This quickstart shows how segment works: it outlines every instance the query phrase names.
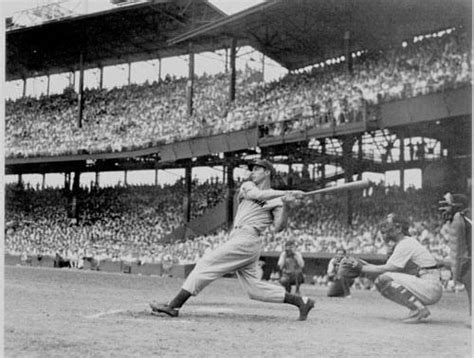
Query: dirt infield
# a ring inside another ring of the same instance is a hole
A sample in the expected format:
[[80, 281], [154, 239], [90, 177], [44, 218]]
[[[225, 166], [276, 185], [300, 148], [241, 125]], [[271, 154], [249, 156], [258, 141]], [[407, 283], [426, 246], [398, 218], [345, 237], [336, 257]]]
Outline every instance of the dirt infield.
[[297, 321], [297, 309], [289, 305], [269, 304], [249, 300], [236, 279], [222, 279], [215, 282], [197, 297], [191, 299], [177, 319], [151, 316], [147, 303], [154, 298], [166, 302], [182, 284], [181, 279], [54, 269], [5, 266], [5, 357], [14, 357], [258, 357], [471, 357], [471, 330], [466, 324], [470, 321], [465, 294], [446, 293], [440, 303], [431, 308], [432, 315], [426, 324], [404, 324], [399, 321], [407, 312], [401, 307], [384, 299], [376, 292], [354, 291], [351, 299], [327, 298], [323, 289], [307, 285], [303, 285], [303, 293], [316, 299], [316, 306], [305, 323]]

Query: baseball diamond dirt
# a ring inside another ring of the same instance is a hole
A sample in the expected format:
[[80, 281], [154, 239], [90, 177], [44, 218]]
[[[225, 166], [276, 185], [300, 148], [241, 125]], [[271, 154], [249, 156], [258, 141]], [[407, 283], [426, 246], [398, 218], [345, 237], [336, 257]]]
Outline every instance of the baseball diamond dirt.
[[471, 329], [465, 293], [445, 293], [440, 302], [431, 308], [432, 314], [428, 322], [419, 324], [405, 324], [398, 320], [407, 313], [403, 308], [385, 299], [373, 291], [353, 291], [351, 299], [326, 297], [326, 289], [304, 284], [301, 293], [315, 299], [316, 305], [305, 322], [297, 321], [298, 310], [291, 305], [271, 304], [249, 300], [236, 279], [227, 278], [216, 281], [198, 296], [190, 299], [177, 318], [151, 316], [148, 302], [155, 299], [165, 301], [179, 288], [184, 280], [178, 278], [142, 276], [62, 269], [5, 266], [5, 313], [4, 328], [6, 357], [255, 357], [471, 357]]

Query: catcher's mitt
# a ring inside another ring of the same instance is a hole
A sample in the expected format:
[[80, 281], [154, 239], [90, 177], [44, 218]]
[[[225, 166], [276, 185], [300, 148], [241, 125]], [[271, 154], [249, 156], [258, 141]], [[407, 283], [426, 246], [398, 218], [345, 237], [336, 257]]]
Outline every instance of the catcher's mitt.
[[361, 275], [363, 263], [354, 257], [350, 256], [349, 256], [342, 258], [339, 268], [338, 274], [343, 277], [348, 278], [355, 278]]

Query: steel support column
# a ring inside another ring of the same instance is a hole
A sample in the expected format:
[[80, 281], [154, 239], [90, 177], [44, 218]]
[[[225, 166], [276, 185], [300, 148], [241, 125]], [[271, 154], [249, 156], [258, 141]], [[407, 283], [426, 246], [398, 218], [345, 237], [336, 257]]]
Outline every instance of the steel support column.
[[235, 100], [236, 84], [236, 48], [237, 40], [234, 38], [232, 38], [230, 50], [230, 75], [229, 96], [229, 102], [233, 102]]
[[185, 187], [184, 206], [183, 204], [184, 212], [184, 220], [187, 224], [190, 221], [191, 217], [191, 205], [192, 183], [192, 168], [191, 164], [188, 164], [185, 168]]
[[187, 92], [187, 112], [190, 117], [193, 113], [193, 103], [194, 81], [194, 52], [192, 44], [190, 44], [189, 47], [189, 60], [188, 71]]
[[234, 172], [234, 164], [231, 162], [229, 162], [226, 168], [227, 174], [227, 193], [226, 198], [227, 202], [226, 209], [226, 223], [228, 228], [230, 229], [233, 222], [234, 204], [235, 185], [233, 176]]
[[83, 111], [84, 97], [83, 99], [84, 93], [83, 94], [84, 80], [84, 56], [82, 52], [81, 51], [79, 58], [79, 78], [78, 99], [78, 111], [77, 124], [79, 128], [82, 128]]

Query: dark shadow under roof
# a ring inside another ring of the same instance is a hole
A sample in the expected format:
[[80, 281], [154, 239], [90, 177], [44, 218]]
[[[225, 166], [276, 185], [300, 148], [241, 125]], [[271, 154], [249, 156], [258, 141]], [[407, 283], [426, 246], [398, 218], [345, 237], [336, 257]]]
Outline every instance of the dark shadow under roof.
[[11, 29], [6, 31], [6, 79], [10, 80], [71, 71], [79, 68], [79, 51], [84, 50], [84, 65], [85, 69], [137, 61], [182, 55], [188, 53], [187, 45], [168, 46], [167, 41], [179, 34], [201, 26], [226, 16], [223, 12], [205, 0], [150, 0], [150, 1], [76, 17], [63, 19], [29, 27]]
[[464, 26], [471, 34], [471, 0], [291, 0], [271, 0], [244, 11], [178, 36], [169, 42], [174, 45], [192, 42], [197, 46], [212, 42], [222, 42], [224, 38], [234, 37], [240, 43], [247, 42], [289, 70], [300, 68], [326, 59], [344, 55], [344, 34], [349, 31], [351, 40], [350, 51], [382, 48], [408, 40], [417, 35], [430, 33], [451, 27]]

